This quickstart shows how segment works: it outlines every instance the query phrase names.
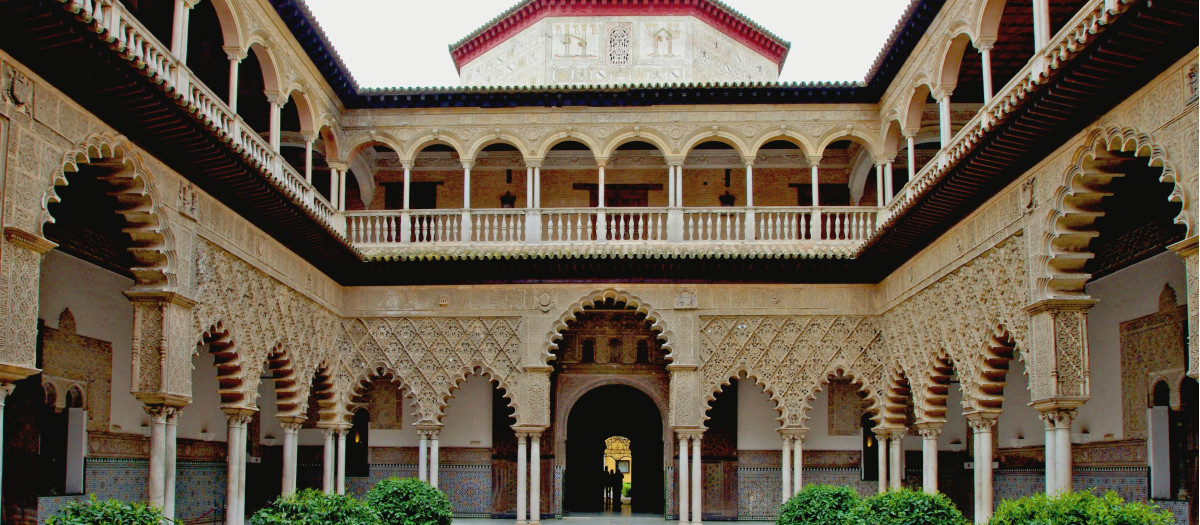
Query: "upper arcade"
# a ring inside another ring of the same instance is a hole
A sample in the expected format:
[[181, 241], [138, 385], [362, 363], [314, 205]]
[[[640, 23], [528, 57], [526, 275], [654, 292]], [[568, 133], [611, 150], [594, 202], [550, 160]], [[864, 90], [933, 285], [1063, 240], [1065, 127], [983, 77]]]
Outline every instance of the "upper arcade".
[[524, 0], [449, 48], [464, 86], [554, 86], [581, 85], [775, 82], [791, 45], [717, 0], [688, 0], [670, 3], [653, 0], [626, 1], [606, 0], [583, 3], [565, 0]]

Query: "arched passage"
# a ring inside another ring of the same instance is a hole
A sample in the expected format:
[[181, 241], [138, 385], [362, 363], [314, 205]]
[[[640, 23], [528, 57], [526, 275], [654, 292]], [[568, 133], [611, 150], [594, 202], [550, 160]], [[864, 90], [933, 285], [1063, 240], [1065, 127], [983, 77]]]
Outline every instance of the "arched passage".
[[596, 387], [579, 398], [570, 409], [565, 431], [567, 436], [564, 499], [564, 510], [568, 512], [596, 512], [602, 510], [604, 503], [603, 483], [606, 479], [602, 472], [606, 446], [605, 440], [616, 435], [629, 439], [630, 460], [619, 467], [630, 473], [629, 504], [634, 513], [663, 513], [664, 464], [663, 457], [663, 416], [650, 396], [632, 386], [615, 384]]

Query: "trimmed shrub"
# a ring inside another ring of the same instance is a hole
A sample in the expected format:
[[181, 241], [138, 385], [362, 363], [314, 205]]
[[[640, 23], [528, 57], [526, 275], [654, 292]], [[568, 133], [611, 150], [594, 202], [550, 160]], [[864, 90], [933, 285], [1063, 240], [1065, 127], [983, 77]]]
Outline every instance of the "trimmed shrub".
[[111, 499], [100, 503], [93, 494], [88, 502], [84, 503], [80, 502], [72, 503], [60, 510], [56, 515], [50, 517], [46, 520], [47, 525], [83, 525], [106, 524], [137, 525], [159, 525], [166, 522], [160, 509], [152, 507], [139, 503], [127, 503]]
[[367, 504], [348, 496], [324, 493], [313, 489], [306, 489], [292, 496], [278, 498], [275, 502], [253, 514], [249, 522], [253, 525], [381, 525], [378, 513]]
[[860, 497], [853, 489], [846, 487], [814, 484], [806, 486], [798, 493], [792, 497], [782, 506], [776, 525], [816, 525], [853, 523], [860, 503]]
[[451, 506], [445, 494], [427, 483], [411, 478], [401, 479], [393, 477], [382, 481], [375, 485], [367, 495], [366, 500], [379, 513], [382, 525], [450, 525], [452, 517]]
[[968, 522], [951, 501], [944, 494], [928, 494], [920, 491], [906, 490], [898, 490], [879, 494], [863, 500], [859, 510], [859, 524], [864, 525], [963, 525]]
[[1126, 502], [1111, 490], [1102, 496], [1086, 491], [1064, 493], [1051, 498], [1041, 494], [1018, 499], [1004, 501], [998, 506], [988, 525], [1170, 525], [1175, 522], [1171, 512], [1144, 503]]

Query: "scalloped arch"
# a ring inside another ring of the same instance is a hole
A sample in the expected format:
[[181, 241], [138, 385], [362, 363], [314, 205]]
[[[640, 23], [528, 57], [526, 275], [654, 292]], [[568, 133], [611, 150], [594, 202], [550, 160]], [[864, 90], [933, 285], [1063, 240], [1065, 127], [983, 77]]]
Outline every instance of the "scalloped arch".
[[870, 403], [867, 409], [872, 415], [872, 419], [879, 425], [883, 424], [884, 401], [877, 392], [873, 391], [870, 384], [864, 379], [865, 375], [855, 370], [853, 366], [845, 364], [827, 366], [803, 403], [800, 416], [801, 426], [809, 420], [808, 412], [812, 407], [812, 403], [816, 398], [816, 393], [822, 390], [824, 385], [829, 384], [831, 380], [838, 378], [849, 379], [853, 385], [857, 387], [858, 391], [865, 393], [864, 398]]
[[701, 414], [701, 421], [709, 421], [708, 411], [711, 407], [711, 403], [715, 400], [718, 393], [724, 392], [725, 388], [731, 384], [733, 380], [750, 380], [755, 385], [761, 387], [768, 396], [773, 404], [773, 408], [777, 415], [776, 420], [783, 427], [785, 420], [783, 401], [768, 382], [760, 378], [762, 374], [756, 373], [746, 366], [739, 366], [724, 378], [715, 384], [706, 385], [705, 397], [702, 403], [703, 410]]
[[473, 377], [477, 377], [487, 380], [494, 388], [498, 388], [503, 396], [508, 402], [507, 406], [513, 410], [515, 416], [519, 411], [519, 404], [511, 386], [502, 380], [500, 374], [496, 373], [491, 367], [477, 363], [467, 366], [463, 366], [455, 375], [449, 390], [439, 397], [439, 405], [435, 413], [435, 419], [440, 424], [451, 399], [456, 391], [461, 389], [461, 385]]
[[[1084, 270], [1086, 263], [1092, 256], [1088, 246], [1091, 239], [1097, 236], [1095, 222], [1101, 214], [1100, 199], [1110, 194], [1102, 179], [1090, 176], [1097, 171], [1094, 165], [1119, 158], [1114, 152], [1122, 153], [1146, 160], [1148, 166], [1163, 169], [1157, 181], [1174, 186], [1166, 201], [1179, 204], [1181, 209], [1173, 222], [1185, 227], [1187, 237], [1195, 235], [1195, 219], [1191, 216], [1194, 197], [1179, 179], [1177, 172], [1166, 151], [1150, 135], [1129, 127], [1114, 127], [1094, 129], [1075, 154], [1072, 165], [1063, 176], [1054, 195], [1052, 205], [1046, 216], [1041, 242], [1046, 256], [1039, 256], [1041, 269], [1037, 284], [1037, 293], [1043, 298], [1069, 298], [1086, 296], [1084, 286], [1092, 276]], [[1102, 175], [1111, 173], [1100, 171]]]
[[109, 173], [99, 179], [107, 185], [107, 194], [116, 196], [117, 207], [114, 212], [122, 217], [125, 227], [121, 229], [130, 239], [129, 251], [137, 266], [129, 268], [138, 287], [152, 289], [173, 290], [178, 282], [174, 273], [175, 239], [169, 225], [168, 214], [164, 212], [151, 175], [144, 168], [141, 160], [125, 137], [111, 134], [96, 134], [89, 137], [64, 154], [61, 166], [53, 172], [48, 189], [43, 193], [38, 228], [55, 221], [49, 210], [50, 203], [62, 203], [56, 187], [69, 185], [68, 174], [78, 172], [83, 164], [108, 168]]
[[421, 409], [417, 396], [408, 382], [397, 373], [391, 365], [384, 361], [380, 361], [358, 372], [346, 392], [345, 398], [337, 402], [334, 408], [333, 420], [340, 418], [347, 422], [357, 408], [361, 406], [360, 400], [365, 394], [371, 383], [376, 380], [383, 380], [397, 384], [398, 388], [408, 393], [405, 397], [410, 399], [409, 406], [418, 409], [410, 415], [420, 418]]
[[610, 299], [616, 302], [623, 302], [627, 308], [644, 315], [651, 326], [651, 330], [658, 332], [657, 339], [663, 342], [662, 348], [667, 351], [665, 358], [670, 362], [676, 362], [676, 357], [671, 344], [672, 334], [659, 313], [653, 309], [650, 305], [636, 296], [627, 292], [610, 288], [594, 292], [585, 296], [568, 307], [554, 324], [545, 341], [545, 350], [542, 356], [544, 362], [548, 364], [554, 357], [552, 352], [558, 348], [558, 343], [562, 337], [562, 332], [568, 328], [568, 323], [575, 321], [578, 314], [583, 312], [585, 308], [597, 304], [601, 304]]

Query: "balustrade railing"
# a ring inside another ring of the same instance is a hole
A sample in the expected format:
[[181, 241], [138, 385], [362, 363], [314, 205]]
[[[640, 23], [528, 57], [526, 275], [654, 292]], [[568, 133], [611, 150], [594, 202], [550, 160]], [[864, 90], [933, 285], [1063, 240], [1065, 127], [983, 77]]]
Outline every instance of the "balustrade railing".
[[277, 153], [272, 150], [268, 141], [249, 128], [227, 104], [196, 78], [189, 69], [175, 58], [168, 47], [164, 45], [117, 0], [59, 0], [95, 33], [107, 35], [114, 48], [137, 67], [145, 69], [146, 76], [155, 82], [167, 86], [182, 95], [181, 102], [217, 135], [229, 140], [251, 161], [259, 166], [264, 174], [281, 188], [292, 193], [296, 203], [307, 209], [319, 220], [334, 229], [341, 229], [335, 210], [310, 184]]

